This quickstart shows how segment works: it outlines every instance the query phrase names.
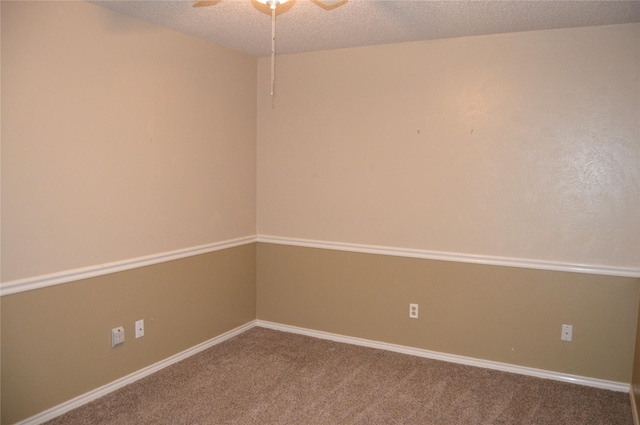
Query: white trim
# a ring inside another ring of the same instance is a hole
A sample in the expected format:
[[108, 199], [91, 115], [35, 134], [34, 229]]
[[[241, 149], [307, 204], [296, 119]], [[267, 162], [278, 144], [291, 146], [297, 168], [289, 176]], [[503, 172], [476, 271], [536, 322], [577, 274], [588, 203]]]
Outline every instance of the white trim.
[[254, 235], [240, 238], [193, 247], [146, 256], [72, 270], [6, 282], [0, 286], [0, 296], [9, 295], [75, 281], [104, 275], [165, 262], [226, 249], [257, 242]]
[[96, 389], [40, 413], [20, 422], [14, 425], [36, 425], [41, 424], [52, 419], [110, 393], [169, 366], [234, 337], [256, 326], [256, 322], [254, 320], [186, 350], [154, 364], [139, 370]]
[[640, 268], [629, 268], [582, 264], [577, 264], [504, 257], [435, 251], [393, 247], [333, 242], [263, 235], [258, 235], [256, 242], [294, 246], [383, 255], [468, 263], [512, 267], [569, 272], [625, 277], [640, 278]]
[[621, 392], [628, 392], [630, 383], [625, 383], [579, 376], [492, 361], [432, 351], [353, 337], [282, 324], [257, 319], [256, 325], [265, 328], [304, 335], [321, 339], [378, 349], [442, 361], [507, 372], [582, 385]]
[[250, 236], [167, 252], [109, 263], [6, 282], [0, 284], [0, 297], [28, 291], [118, 272], [226, 249], [257, 242], [304, 247], [413, 258], [513, 267], [625, 277], [640, 278], [640, 269], [540, 261], [536, 260], [454, 253], [403, 248], [333, 242], [262, 235]]
[[[343, 343], [395, 352], [431, 359], [508, 372], [588, 386], [622, 392], [629, 392], [629, 384], [572, 375], [484, 360], [392, 344], [293, 326], [261, 320], [254, 320], [159, 362], [139, 370], [105, 385], [56, 406], [17, 423], [14, 425], [38, 425], [50, 420], [108, 394], [218, 344], [241, 334], [257, 326], [269, 329], [303, 335]], [[635, 421], [637, 418], [635, 407], [632, 403]]]

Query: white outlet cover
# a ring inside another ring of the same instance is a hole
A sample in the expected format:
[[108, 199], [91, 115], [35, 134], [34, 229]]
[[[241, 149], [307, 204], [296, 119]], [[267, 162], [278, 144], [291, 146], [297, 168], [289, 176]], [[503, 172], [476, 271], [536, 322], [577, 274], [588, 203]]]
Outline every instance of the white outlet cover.
[[419, 308], [418, 304], [410, 304], [410, 312], [409, 317], [412, 318], [417, 319], [419, 316]]

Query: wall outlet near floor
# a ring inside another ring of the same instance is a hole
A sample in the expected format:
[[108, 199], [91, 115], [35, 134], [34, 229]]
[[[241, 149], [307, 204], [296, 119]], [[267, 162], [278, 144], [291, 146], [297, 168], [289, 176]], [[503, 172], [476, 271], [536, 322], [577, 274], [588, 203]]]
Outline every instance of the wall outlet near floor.
[[119, 327], [113, 328], [111, 331], [111, 342], [112, 348], [113, 348], [120, 344], [124, 343], [125, 339], [125, 334], [124, 327], [120, 326]]
[[416, 319], [418, 318], [419, 308], [418, 304], [410, 304], [410, 308], [409, 317], [412, 318]]
[[572, 333], [573, 329], [572, 325], [568, 325], [564, 324], [562, 326], [561, 336], [561, 340], [570, 342], [571, 340], [572, 342]]
[[135, 337], [136, 339], [144, 336], [144, 320], [142, 319], [135, 322]]

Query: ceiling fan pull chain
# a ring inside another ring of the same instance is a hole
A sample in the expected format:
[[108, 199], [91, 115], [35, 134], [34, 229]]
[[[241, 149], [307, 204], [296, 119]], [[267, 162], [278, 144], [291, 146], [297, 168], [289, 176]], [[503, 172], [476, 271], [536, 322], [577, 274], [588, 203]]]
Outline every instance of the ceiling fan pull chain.
[[275, 76], [275, 39], [276, 35], [275, 33], [275, 29], [276, 9], [274, 4], [271, 8], [272, 16], [272, 32], [271, 55], [271, 96], [275, 95], [274, 94]]

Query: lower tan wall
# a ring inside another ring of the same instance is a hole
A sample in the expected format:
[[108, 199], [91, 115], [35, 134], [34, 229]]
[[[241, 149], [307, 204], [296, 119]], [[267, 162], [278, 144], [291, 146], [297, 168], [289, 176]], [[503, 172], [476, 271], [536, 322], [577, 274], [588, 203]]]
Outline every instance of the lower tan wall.
[[[469, 357], [619, 382], [631, 382], [638, 301], [638, 279], [405, 258], [259, 243], [257, 254], [257, 319]], [[562, 323], [574, 325], [573, 342], [562, 342], [560, 337]], [[408, 315], [409, 303], [419, 303], [419, 319], [410, 319]]]
[[[1, 354], [2, 424], [11, 424], [55, 406], [187, 349], [255, 319], [256, 272], [255, 243], [216, 252], [90, 279], [2, 297], [1, 302], [1, 323], [2, 341]], [[125, 326], [126, 342], [113, 350], [110, 345], [110, 329], [121, 325]], [[134, 339], [134, 321], [145, 320], [145, 337]]]
[[[100, 277], [2, 297], [1, 346], [2, 424], [13, 424], [143, 368], [257, 318], [290, 325], [442, 352], [619, 382], [631, 382], [638, 309], [638, 279], [546, 271], [405, 258], [258, 243]], [[120, 348], [110, 348], [110, 328], [125, 325], [127, 340]], [[560, 342], [560, 325], [565, 323], [574, 325], [574, 342]], [[133, 323], [144, 318], [146, 335], [134, 340]], [[408, 303], [420, 304], [420, 319], [408, 319]], [[636, 389], [640, 381], [637, 370], [633, 379]]]

